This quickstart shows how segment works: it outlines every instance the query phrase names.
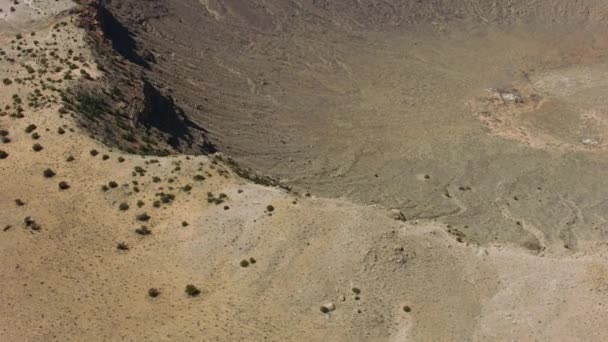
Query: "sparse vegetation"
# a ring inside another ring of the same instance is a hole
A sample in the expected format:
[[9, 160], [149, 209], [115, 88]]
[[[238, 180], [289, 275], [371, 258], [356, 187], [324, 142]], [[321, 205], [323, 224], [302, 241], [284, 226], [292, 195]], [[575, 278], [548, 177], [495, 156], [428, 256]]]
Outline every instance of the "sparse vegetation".
[[186, 294], [191, 297], [195, 297], [199, 295], [200, 295], [201, 291], [195, 286], [191, 284], [188, 284], [185, 289]]
[[87, 92], [83, 91], [76, 95], [76, 110], [87, 118], [92, 119], [96, 118], [100, 116], [105, 112], [109, 110], [109, 106], [106, 102], [101, 96], [96, 94], [92, 92]]
[[150, 288], [148, 291], [148, 295], [153, 298], [155, 298], [159, 296], [160, 295], [160, 291], [156, 288]]
[[48, 168], [43, 171], [44, 178], [51, 178], [55, 176], [56, 174], [52, 169]]
[[24, 222], [27, 229], [28, 228], [34, 231], [38, 231], [41, 230], [41, 226], [34, 220], [29, 216], [28, 216], [24, 218]]
[[151, 217], [146, 213], [141, 213], [136, 216], [136, 219], [139, 221], [145, 221], [143, 222], [149, 221]]
[[208, 203], [213, 203], [217, 205], [221, 204], [222, 203], [227, 199], [227, 195], [223, 193], [219, 194], [216, 198], [212, 192], [208, 192], [207, 195], [207, 199]]
[[31, 124], [26, 127], [25, 132], [29, 134], [30, 133], [31, 133], [38, 128], [37, 127], [35, 124]]
[[144, 236], [149, 235], [152, 233], [150, 229], [146, 226], [142, 226], [139, 228], [135, 229], [135, 232], [140, 235]]
[[160, 199], [162, 203], [166, 204], [170, 203], [175, 200], [175, 195], [171, 194], [161, 193], [160, 195]]
[[126, 251], [130, 249], [129, 245], [128, 244], [124, 242], [121, 242], [117, 244], [117, 249], [121, 251]]

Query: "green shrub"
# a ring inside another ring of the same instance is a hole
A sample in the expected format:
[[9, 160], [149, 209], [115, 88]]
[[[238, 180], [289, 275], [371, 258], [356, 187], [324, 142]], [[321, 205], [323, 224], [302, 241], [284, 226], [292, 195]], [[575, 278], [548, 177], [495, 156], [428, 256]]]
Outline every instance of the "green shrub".
[[193, 297], [200, 295], [201, 291], [195, 286], [191, 284], [190, 284], [186, 286], [185, 291], [188, 296]]
[[101, 116], [104, 112], [109, 111], [109, 106], [104, 99], [100, 96], [94, 93], [90, 92], [80, 92], [76, 97], [76, 110], [83, 115], [88, 118], [95, 118]]

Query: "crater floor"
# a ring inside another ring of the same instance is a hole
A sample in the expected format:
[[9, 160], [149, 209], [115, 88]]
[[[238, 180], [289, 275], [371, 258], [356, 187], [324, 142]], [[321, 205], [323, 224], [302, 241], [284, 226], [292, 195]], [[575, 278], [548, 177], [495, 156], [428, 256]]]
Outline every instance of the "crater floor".
[[606, 50], [605, 5], [591, 1], [575, 5], [565, 1], [533, 2], [470, 2], [442, 1], [422, 2], [372, 1], [368, 6], [314, 1], [310, 4], [254, 1], [247, 5], [231, 1], [201, 1], [187, 0], [143, 6], [139, 1], [131, 0], [110, 8], [135, 33], [140, 49], [157, 57], [147, 76], [171, 89], [191, 119], [206, 129], [215, 146], [244, 164], [284, 180], [299, 191], [402, 210], [407, 218], [437, 219], [462, 231], [467, 241], [483, 244], [513, 243], [538, 253], [550, 249], [558, 254], [604, 238], [607, 232], [604, 197], [607, 183], [601, 176], [606, 167], [604, 127], [606, 104], [603, 98]]

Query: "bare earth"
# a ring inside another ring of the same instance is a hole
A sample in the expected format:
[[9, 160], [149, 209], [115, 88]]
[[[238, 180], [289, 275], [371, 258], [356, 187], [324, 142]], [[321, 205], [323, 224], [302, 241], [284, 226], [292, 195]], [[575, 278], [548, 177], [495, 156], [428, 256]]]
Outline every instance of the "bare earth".
[[[286, 144], [260, 143], [264, 131], [236, 131], [234, 122], [226, 123], [226, 135], [216, 140], [224, 152], [285, 178], [294, 185], [328, 197], [303, 196], [243, 180], [217, 157], [178, 155], [160, 157], [131, 155], [104, 146], [78, 127], [72, 113], [61, 113], [61, 92], [84, 76], [104, 82], [74, 16], [65, 11], [77, 5], [67, 1], [0, 1], [0, 82], [0, 111], [0, 131], [6, 131], [0, 150], [7, 154], [0, 163], [0, 341], [604, 341], [608, 339], [608, 253], [605, 199], [606, 106], [600, 97], [606, 87], [606, 66], [598, 62], [604, 43], [599, 37], [593, 41], [598, 50], [567, 55], [581, 65], [556, 66], [555, 59], [538, 62], [551, 67], [501, 83], [481, 82], [469, 71], [491, 66], [490, 60], [468, 67], [462, 89], [424, 99], [424, 87], [409, 95], [389, 71], [406, 64], [413, 73], [418, 66], [402, 62], [400, 52], [434, 65], [436, 84], [450, 90], [456, 77], [441, 84], [442, 73], [461, 75], [467, 58], [456, 59], [456, 66], [442, 63], [468, 49], [461, 40], [447, 56], [428, 52], [451, 48], [440, 40], [427, 40], [413, 53], [402, 44], [385, 51], [382, 40], [340, 65], [327, 62], [331, 71], [360, 63], [349, 82], [333, 76], [317, 63], [303, 80], [325, 80], [325, 87], [341, 94], [318, 100], [319, 111], [333, 111], [356, 97], [364, 100], [352, 109], [363, 121], [336, 114], [314, 122], [312, 134], [293, 135], [289, 121], [277, 121], [272, 129], [285, 125]], [[284, 115], [297, 117], [297, 99], [277, 100], [278, 93], [297, 97], [298, 92], [258, 89], [280, 83], [269, 78], [244, 81], [259, 101], [288, 101], [296, 111]], [[208, 14], [205, 20], [225, 20], [235, 13], [221, 1], [196, 1]], [[395, 101], [404, 101], [400, 106], [447, 108], [426, 118], [405, 110], [395, 112]], [[497, 42], [486, 47], [495, 58], [509, 59]], [[322, 147], [310, 153], [291, 153], [298, 145]], [[225, 59], [215, 59], [236, 77], [244, 79]], [[526, 39], [522, 33], [497, 33], [501, 39]], [[191, 283], [201, 292], [191, 297], [184, 290]], [[548, 54], [531, 49], [523, 60]], [[394, 208], [404, 211], [407, 221], [396, 220]], [[390, 110], [394, 113], [379, 120], [371, 114]], [[531, 46], [553, 38], [529, 37]], [[386, 64], [380, 70], [372, 67], [379, 55]], [[477, 160], [457, 162], [461, 151]], [[459, 113], [453, 121], [446, 121], [448, 108]], [[275, 150], [262, 154], [263, 146], [280, 146]], [[593, 20], [601, 21], [600, 1]], [[219, 126], [211, 127], [211, 135], [221, 135]], [[411, 168], [403, 167], [404, 160], [416, 160]], [[495, 70], [496, 80], [504, 76], [503, 70]], [[151, 288], [159, 290], [155, 298], [148, 293]], [[359, 90], [346, 89], [356, 82]], [[351, 133], [363, 134], [358, 142]], [[574, 121], [580, 131], [569, 129]]]

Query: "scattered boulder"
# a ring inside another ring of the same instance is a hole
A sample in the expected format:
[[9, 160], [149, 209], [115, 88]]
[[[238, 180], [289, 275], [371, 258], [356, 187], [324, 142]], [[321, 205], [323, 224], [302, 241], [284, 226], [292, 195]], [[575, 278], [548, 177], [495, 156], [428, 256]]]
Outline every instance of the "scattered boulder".
[[320, 309], [321, 312], [326, 314], [336, 310], [335, 304], [331, 303], [328, 303], [321, 306]]
[[400, 221], [406, 221], [406, 218], [404, 214], [398, 209], [391, 209], [390, 212], [390, 216], [394, 219]]

